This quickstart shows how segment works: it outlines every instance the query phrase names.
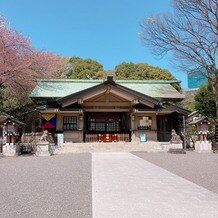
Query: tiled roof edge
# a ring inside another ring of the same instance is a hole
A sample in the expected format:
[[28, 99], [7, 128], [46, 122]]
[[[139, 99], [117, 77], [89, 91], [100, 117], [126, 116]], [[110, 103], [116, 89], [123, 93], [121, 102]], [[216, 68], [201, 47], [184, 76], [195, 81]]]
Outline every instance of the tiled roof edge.
[[[175, 80], [115, 80], [116, 83], [127, 83], [125, 84], [132, 83], [137, 83], [145, 84], [143, 83], [152, 84], [168, 84], [181, 83], [181, 81]], [[58, 82], [65, 82], [84, 83], [100, 83], [105, 81], [103, 80], [91, 80], [69, 79], [38, 79], [35, 81], [40, 82]]]

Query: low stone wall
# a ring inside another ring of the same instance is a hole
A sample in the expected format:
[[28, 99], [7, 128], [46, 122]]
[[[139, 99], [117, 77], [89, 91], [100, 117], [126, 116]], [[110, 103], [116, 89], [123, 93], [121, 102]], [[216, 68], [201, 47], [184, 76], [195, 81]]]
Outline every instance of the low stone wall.
[[134, 130], [133, 132], [132, 130], [132, 134], [131, 141], [134, 142], [139, 142], [140, 140], [140, 136], [141, 134], [145, 134], [146, 136], [146, 141], [157, 141], [157, 132], [154, 130]]
[[11, 145], [7, 144], [3, 145], [3, 152], [2, 152], [4, 156], [16, 156], [20, 154], [20, 147], [18, 143], [14, 143], [16, 144], [9, 144]]
[[[35, 132], [31, 133], [24, 133], [21, 138], [21, 142], [24, 143], [28, 143], [35, 142], [35, 143], [39, 142], [41, 137], [43, 133], [41, 132]], [[51, 134], [52, 133], [48, 133], [47, 140], [48, 142], [53, 143], [54, 143], [54, 140]]]
[[83, 142], [83, 132], [81, 131], [64, 131], [64, 142]]
[[41, 142], [40, 139], [43, 133], [41, 132], [35, 132], [33, 133], [24, 133], [21, 138], [21, 142], [13, 144], [7, 144], [3, 145], [2, 150], [2, 154], [5, 156], [15, 156], [19, 155], [23, 153], [31, 153], [36, 154], [37, 152], [37, 156], [50, 156], [52, 153], [53, 149], [51, 149], [51, 145], [54, 145], [54, 141], [52, 136], [51, 133], [48, 133], [48, 135], [46, 138], [47, 141], [45, 141]]

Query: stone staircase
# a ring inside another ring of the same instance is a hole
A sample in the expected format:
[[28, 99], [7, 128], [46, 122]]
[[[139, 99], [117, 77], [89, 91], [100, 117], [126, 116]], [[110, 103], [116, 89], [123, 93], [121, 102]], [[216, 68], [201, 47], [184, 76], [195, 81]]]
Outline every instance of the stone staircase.
[[158, 142], [150, 141], [148, 142], [121, 142], [101, 143], [64, 143], [60, 146], [55, 146], [54, 153], [55, 154], [80, 153], [91, 152], [127, 152], [136, 151], [155, 152], [168, 151], [169, 149], [170, 144], [167, 142]]

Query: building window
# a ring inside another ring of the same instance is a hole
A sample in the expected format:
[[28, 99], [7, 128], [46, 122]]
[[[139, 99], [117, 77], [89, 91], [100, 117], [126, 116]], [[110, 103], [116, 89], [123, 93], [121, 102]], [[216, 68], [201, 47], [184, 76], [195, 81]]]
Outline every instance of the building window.
[[108, 119], [108, 121], [106, 125], [107, 129], [107, 131], [120, 131], [120, 127], [119, 123], [121, 122], [121, 119]]
[[109, 132], [114, 131], [118, 131], [122, 130], [120, 128], [121, 119], [117, 119], [111, 118], [107, 119], [101, 118], [102, 119], [96, 118], [98, 119], [91, 119], [89, 125], [89, 130], [96, 131], [105, 131]]
[[[125, 119], [123, 116], [123, 120], [121, 119], [119, 115], [114, 115], [112, 114], [111, 116], [107, 114], [93, 114], [91, 118], [91, 116], [89, 117], [87, 122], [88, 126], [88, 130], [92, 131], [103, 132], [114, 132], [121, 131], [121, 127], [123, 126], [122, 130], [126, 129], [125, 128], [124, 118]], [[123, 121], [123, 125], [122, 123]]]
[[76, 130], [77, 128], [77, 117], [75, 116], [66, 116], [64, 117], [63, 118], [63, 130]]
[[102, 118], [98, 119], [100, 118], [96, 119], [95, 119], [94, 123], [95, 121], [95, 129], [93, 130], [98, 131], [105, 131], [105, 121], [106, 123], [105, 119], [100, 119]]

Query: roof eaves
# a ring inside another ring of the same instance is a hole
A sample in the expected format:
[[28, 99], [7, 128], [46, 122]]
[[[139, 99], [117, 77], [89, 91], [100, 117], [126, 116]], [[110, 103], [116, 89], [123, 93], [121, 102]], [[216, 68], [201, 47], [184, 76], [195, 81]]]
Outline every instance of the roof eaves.
[[[37, 82], [49, 82], [56, 83], [54, 82], [61, 83], [59, 82], [76, 83], [102, 83], [106, 81], [102, 80], [98, 80], [78, 79], [36, 79]], [[168, 84], [181, 83], [181, 81], [175, 80], [115, 80], [116, 83], [139, 83], [144, 84], [142, 83], [153, 84]]]
[[73, 97], [77, 95], [81, 95], [80, 94], [88, 91], [88, 92], [95, 88], [96, 88], [102, 85], [103, 83], [99, 84], [98, 84], [89, 88], [85, 89], [75, 93], [68, 95], [64, 97], [58, 98], [57, 101], [59, 104], [63, 102], [65, 100]]
[[196, 124], [205, 120], [209, 120], [208, 119], [207, 117], [201, 117], [199, 118], [194, 120], [188, 123], [190, 125]]
[[138, 84], [136, 83], [145, 84], [168, 84], [181, 83], [181, 81], [175, 80], [116, 80], [116, 83], [134, 83]]
[[146, 97], [146, 100], [148, 100], [154, 104], [159, 105], [160, 103], [160, 101], [156, 98], [143, 94], [134, 90], [130, 89], [126, 87], [116, 83], [115, 85], [117, 88], [117, 86], [122, 89], [127, 90], [131, 93], [136, 93], [137, 95], [142, 97], [142, 98]]
[[44, 82], [49, 83], [47, 82], [56, 83], [62, 83], [60, 82], [66, 83], [64, 82], [69, 83], [101, 83], [104, 81], [102, 80], [86, 80], [82, 79], [84, 80], [80, 79], [38, 79], [35, 81], [40, 82]]
[[190, 115], [190, 110], [188, 110], [180, 106], [176, 105], [172, 103], [168, 103], [165, 105], [167, 105], [174, 110], [179, 113], [181, 113], [187, 116], [188, 116], [189, 113]]

